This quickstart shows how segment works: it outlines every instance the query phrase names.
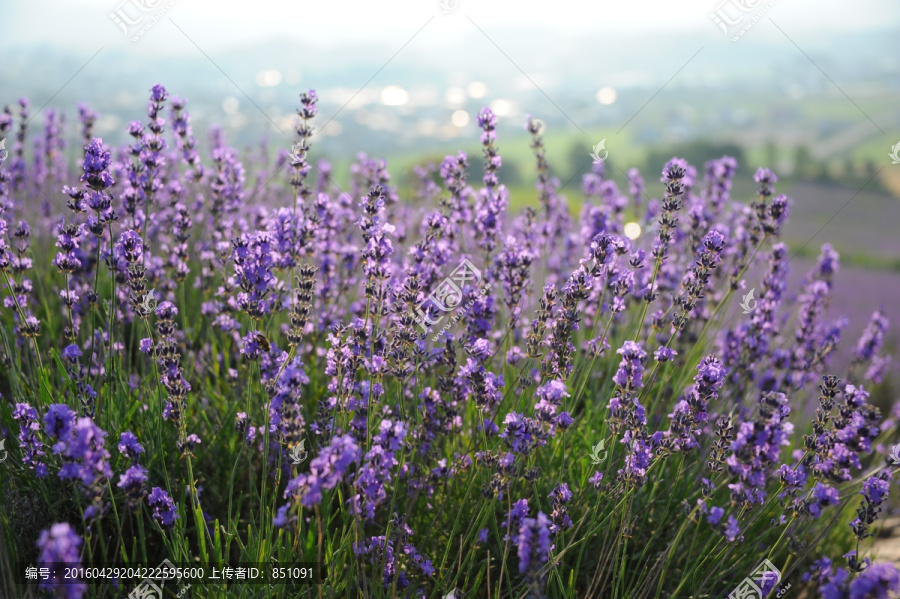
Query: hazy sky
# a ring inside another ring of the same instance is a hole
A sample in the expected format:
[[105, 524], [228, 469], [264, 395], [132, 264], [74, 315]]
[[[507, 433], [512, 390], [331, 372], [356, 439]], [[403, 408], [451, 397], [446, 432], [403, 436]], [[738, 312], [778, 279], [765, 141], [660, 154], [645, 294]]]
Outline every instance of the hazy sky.
[[[853, 97], [862, 97], [846, 74], [897, 72], [897, 52], [882, 49], [900, 28], [900, 0], [735, 0], [40, 0], [0, 0], [0, 77], [6, 88], [5, 102], [24, 94], [52, 107], [70, 106], [77, 98], [112, 113], [145, 101], [150, 84], [159, 81], [190, 96], [195, 115], [236, 126], [255, 117], [266, 127], [292, 106], [297, 90], [315, 87], [324, 101], [348, 107], [331, 132], [350, 122], [352, 110], [383, 105], [395, 110], [397, 119], [421, 106], [443, 106], [436, 128], [475, 126], [460, 112], [468, 96], [519, 122], [526, 110], [563, 118], [574, 126], [569, 114], [597, 116], [623, 122], [647, 100], [647, 94], [626, 98], [627, 87], [660, 87], [677, 74], [677, 85], [718, 85], [726, 76], [750, 87], [761, 78], [791, 83], [799, 98], [807, 85], [837, 96], [818, 66], [835, 75]], [[741, 16], [740, 3], [747, 7], [742, 25], [753, 15], [759, 18], [744, 42], [733, 44], [710, 17], [715, 12]], [[840, 38], [840, 34], [879, 31], [880, 45], [867, 45], [868, 35]], [[372, 128], [374, 116], [360, 113], [355, 121]], [[111, 16], [134, 20], [124, 32]], [[476, 95], [468, 86], [484, 81], [487, 91]], [[149, 24], [144, 37], [133, 44], [134, 31]], [[106, 129], [122, 131], [122, 123], [109, 121]], [[864, 65], [859, 62], [860, 49], [868, 49]], [[850, 39], [851, 48], [841, 46], [838, 39]], [[808, 63], [807, 50], [818, 62]]]
[[[627, 29], [644, 30], [668, 30], [697, 29], [714, 41], [719, 32], [708, 16], [723, 0], [443, 0], [451, 10], [442, 14], [439, 0], [125, 0], [124, 9], [129, 14], [137, 11], [130, 3], [139, 1], [151, 6], [172, 5], [165, 14], [187, 32], [202, 33], [204, 46], [213, 52], [232, 45], [286, 37], [315, 44], [342, 43], [349, 41], [380, 41], [401, 44], [432, 19], [421, 42], [443, 42], [471, 33], [474, 22], [485, 28], [539, 27], [558, 32], [598, 32]], [[109, 16], [123, 0], [0, 0], [0, 47], [46, 42], [76, 48], [129, 46], [128, 41]], [[771, 6], [768, 14], [795, 31], [849, 31], [900, 26], [900, 3], [896, 0], [781, 0], [725, 0]], [[187, 51], [183, 43], [173, 43], [181, 35], [166, 18], [154, 27], [153, 53], [177, 53]], [[599, 37], [596, 48], [585, 48], [586, 52], [608, 51]]]

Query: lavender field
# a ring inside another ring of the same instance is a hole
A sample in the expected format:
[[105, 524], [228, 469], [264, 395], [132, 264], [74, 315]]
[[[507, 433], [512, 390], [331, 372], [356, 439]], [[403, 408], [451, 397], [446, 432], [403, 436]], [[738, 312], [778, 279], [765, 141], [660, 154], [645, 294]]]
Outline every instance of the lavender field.
[[[900, 590], [900, 575], [890, 563], [870, 563], [865, 551], [893, 485], [893, 464], [883, 448], [896, 440], [896, 410], [872, 405], [889, 362], [883, 347], [888, 318], [875, 309], [858, 339], [841, 339], [845, 321], [825, 318], [841, 257], [826, 243], [803, 277], [796, 299], [787, 295], [789, 248], [778, 239], [792, 209], [772, 170], [758, 168], [753, 198], [731, 196], [737, 163], [727, 155], [696, 166], [676, 157], [651, 174], [630, 170], [625, 190], [609, 177], [601, 160], [582, 176], [580, 210], [561, 194], [536, 121], [528, 119], [539, 208], [510, 214], [494, 113], [484, 108], [478, 116], [483, 156], [448, 155], [441, 164], [419, 168], [416, 194], [400, 198], [384, 161], [360, 155], [345, 187], [332, 180], [328, 163], [314, 161], [317, 94], [301, 94], [293, 146], [268, 163], [246, 158], [214, 129], [209, 154], [199, 154], [187, 104], [158, 83], [150, 90], [146, 117], [128, 125], [132, 142], [115, 148], [92, 134], [93, 111], [80, 107], [81, 139], [64, 140], [54, 112], [32, 133], [25, 99], [0, 118], [1, 135], [13, 140], [0, 170], [3, 283], [2, 422], [8, 458], [3, 465], [4, 596], [131, 597], [144, 581], [90, 570], [131, 564], [308, 566], [314, 581], [220, 582], [178, 570], [159, 593], [200, 597], [714, 597], [737, 591], [772, 596], [794, 588], [827, 597], [885, 597]], [[27, 580], [25, 566], [54, 568], [50, 577]], [[749, 269], [763, 273], [753, 298], [746, 291]], [[68, 143], [82, 155], [75, 169], [63, 160]], [[468, 177], [474, 161], [484, 161], [481, 180]]]
[[0, 445], [0, 599], [900, 599], [900, 361], [900, 302], [900, 155], [896, 43], [900, 6], [888, 0], [804, 3], [752, 0], [610, 3], [454, 0], [314, 3], [157, 0], [39, 0], [0, 6]]

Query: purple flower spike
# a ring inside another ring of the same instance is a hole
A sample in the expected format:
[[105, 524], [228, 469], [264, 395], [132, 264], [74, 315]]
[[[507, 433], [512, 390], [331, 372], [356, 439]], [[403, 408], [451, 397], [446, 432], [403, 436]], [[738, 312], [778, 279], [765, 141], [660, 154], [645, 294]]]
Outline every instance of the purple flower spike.
[[148, 478], [146, 469], [138, 465], [133, 465], [121, 475], [117, 487], [123, 490], [126, 496], [126, 501], [128, 506], [131, 511], [136, 511], [140, 508], [140, 504], [146, 492], [145, 490]]
[[76, 567], [81, 565], [80, 548], [83, 542], [81, 538], [67, 522], [53, 524], [48, 530], [42, 531], [36, 545], [39, 550], [38, 565], [48, 567], [53, 574], [49, 580], [41, 581], [39, 587], [44, 590], [56, 591], [60, 597], [67, 599], [80, 599], [87, 593], [87, 585], [80, 580], [62, 579], [64, 567]]
[[22, 459], [24, 464], [34, 471], [38, 478], [46, 477], [47, 471], [46, 465], [40, 460], [45, 454], [44, 445], [38, 438], [37, 434], [40, 429], [37, 410], [26, 403], [17, 403], [12, 417], [20, 424], [20, 431], [18, 439], [25, 452]]
[[163, 102], [167, 99], [169, 95], [165, 87], [160, 84], [155, 84], [151, 90], [151, 98], [153, 102], [159, 103]]
[[646, 353], [639, 344], [633, 341], [626, 341], [621, 348], [617, 350], [617, 353], [623, 356], [618, 369], [613, 378], [614, 382], [621, 387], [625, 388], [638, 389], [642, 387], [643, 360], [646, 358]]
[[111, 162], [110, 152], [103, 145], [102, 138], [95, 138], [85, 149], [83, 164], [84, 173], [80, 180], [88, 185], [89, 188], [95, 191], [101, 191], [112, 186], [115, 182], [108, 170]]
[[301, 474], [289, 481], [284, 494], [285, 498], [292, 498], [299, 501], [303, 506], [310, 507], [321, 502], [323, 497], [323, 491], [333, 489], [343, 480], [345, 473], [352, 463], [359, 459], [359, 448], [352, 436], [348, 435], [333, 438], [331, 443], [320, 451], [319, 455], [310, 462], [310, 472]]
[[65, 446], [65, 442], [71, 434], [72, 428], [76, 417], [76, 413], [64, 404], [51, 404], [48, 409], [43, 420], [45, 432], [52, 438], [61, 442], [54, 446], [54, 453], [61, 453]]
[[545, 514], [539, 512], [536, 518], [524, 518], [518, 536], [518, 546], [519, 568], [520, 573], [525, 574], [528, 580], [538, 583], [538, 571], [549, 559], [550, 552], [553, 547], [551, 543], [550, 521]]
[[148, 506], [154, 509], [152, 517], [162, 525], [168, 527], [174, 525], [175, 520], [180, 517], [177, 513], [177, 509], [174, 502], [167, 492], [159, 487], [154, 487], [151, 492], [148, 498]]
[[123, 431], [120, 436], [120, 440], [118, 446], [118, 451], [133, 461], [137, 460], [140, 454], [144, 452], [144, 448], [138, 441], [135, 435], [129, 431]]
[[850, 583], [849, 592], [850, 599], [862, 599], [866, 598], [877, 599], [887, 599], [900, 590], [900, 574], [895, 566], [889, 563], [875, 563], [865, 570], [854, 580]]

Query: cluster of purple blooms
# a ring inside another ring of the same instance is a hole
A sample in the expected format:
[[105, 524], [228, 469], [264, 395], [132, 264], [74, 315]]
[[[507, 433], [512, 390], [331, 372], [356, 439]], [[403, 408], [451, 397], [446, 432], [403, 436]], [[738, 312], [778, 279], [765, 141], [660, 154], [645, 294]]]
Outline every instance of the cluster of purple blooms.
[[35, 476], [43, 479], [47, 474], [47, 469], [41, 458], [45, 455], [44, 446], [39, 437], [40, 425], [38, 421], [38, 414], [36, 409], [26, 403], [18, 403], [13, 414], [14, 419], [19, 423], [20, 429], [18, 440], [24, 451], [22, 462], [35, 472]]
[[91, 500], [91, 504], [85, 511], [83, 517], [87, 520], [98, 515], [103, 506], [102, 500], [106, 481], [113, 475], [109, 463], [110, 454], [105, 447], [106, 432], [99, 428], [89, 416], [78, 417], [76, 413], [64, 404], [51, 404], [48, 408], [43, 420], [45, 432], [53, 442], [52, 449], [54, 454], [62, 457], [62, 465], [58, 474], [60, 479], [66, 480], [73, 479], [79, 481], [86, 496]]
[[[900, 590], [900, 575], [895, 567], [889, 563], [880, 563], [870, 564], [866, 557], [866, 567], [855, 577], [851, 577], [851, 571], [836, 565], [830, 558], [822, 557], [803, 577], [804, 581], [810, 581], [814, 582], [822, 599], [888, 599]], [[855, 552], [847, 554], [848, 561], [855, 563]]]
[[[251, 183], [240, 155], [213, 129], [208, 160], [198, 151], [185, 103], [158, 84], [151, 89], [147, 121], [129, 124], [130, 145], [112, 149], [91, 134], [98, 115], [81, 106], [81, 175], [67, 173], [59, 114], [48, 111], [33, 163], [26, 161], [28, 102], [0, 113], [0, 137], [19, 124], [9, 164], [0, 165], [0, 271], [17, 360], [0, 351], [0, 363], [24, 373], [51, 354], [62, 369], [11, 387], [18, 396], [9, 411], [24, 475], [69, 481], [86, 500], [84, 541], [69, 523], [53, 523], [39, 537], [40, 562], [79, 561], [81, 548], [117, 501], [136, 519], [148, 512], [156, 533], [175, 534], [184, 496], [199, 510], [197, 476], [179, 483], [184, 495], [150, 483], [163, 478], [151, 456], [171, 452], [188, 471], [236, 425], [240, 455], [263, 467], [264, 488], [284, 499], [266, 519], [281, 535], [306, 535], [320, 513], [339, 514], [356, 563], [378, 586], [426, 597], [447, 574], [438, 570], [448, 542], [492, 568], [499, 555], [514, 560], [487, 578], [510, 580], [531, 597], [545, 596], [550, 570], [571, 559], [573, 543], [606, 547], [589, 516], [616, 508], [623, 534], [647, 543], [660, 541], [640, 518], [655, 511], [664, 485], [683, 488], [687, 525], [737, 548], [761, 511], [772, 517], [770, 549], [784, 556], [793, 547], [780, 540], [824, 530], [843, 502], [858, 491], [857, 515], [842, 533], [854, 542], [871, 536], [888, 501], [894, 476], [868, 457], [896, 435], [894, 420], [884, 420], [869, 393], [885, 378], [887, 317], [875, 311], [845, 368], [833, 359], [847, 320], [826, 318], [840, 256], [827, 244], [796, 296], [788, 290], [788, 247], [777, 240], [791, 207], [768, 168], [756, 171], [757, 197], [747, 205], [731, 198], [738, 163], [725, 155], [699, 169], [676, 157], [664, 164], [658, 199], [635, 168], [627, 172], [627, 192], [597, 163], [581, 179], [585, 200], [577, 223], [551, 170], [538, 121], [528, 118], [540, 206], [510, 218], [498, 139], [498, 117], [485, 107], [478, 115], [485, 171], [480, 183], [469, 184], [469, 156], [461, 152], [415, 170], [418, 202], [404, 202], [383, 161], [360, 155], [350, 169], [349, 193], [330, 178], [331, 164], [312, 160], [316, 93], [301, 94], [296, 144], [255, 166]], [[848, 553], [846, 570], [822, 556], [805, 578], [825, 598], [881, 597], [900, 589], [897, 569]], [[51, 300], [35, 294], [32, 235], [55, 232]], [[69, 211], [65, 216], [28, 199], [27, 178], [65, 195]], [[736, 291], [754, 285], [762, 291], [753, 315], [724, 320]], [[610, 441], [604, 462], [587, 467], [581, 453], [585, 439]], [[166, 419], [174, 428], [142, 430], [119, 416]], [[600, 575], [583, 582], [585, 596], [603, 596], [610, 588]], [[625, 236], [627, 218], [654, 232], [636, 240]], [[478, 280], [450, 276], [464, 260], [478, 268]], [[84, 596], [84, 585], [47, 582], [71, 598]], [[99, 423], [119, 437], [114, 459]], [[768, 261], [755, 284], [751, 269], [758, 254]], [[467, 312], [449, 326], [450, 308], [464, 305]], [[290, 456], [302, 446], [312, 459], [298, 464]], [[675, 550], [664, 557], [666, 567], [688, 557]], [[47, 302], [57, 302], [58, 314], [42, 313]], [[56, 404], [42, 400], [55, 384]], [[641, 548], [627, 558], [644, 565]], [[58, 324], [61, 337], [45, 334]]]
[[[88, 589], [87, 583], [77, 578], [65, 578], [65, 567], [76, 568], [82, 563], [81, 556], [83, 540], [69, 523], [54, 523], [46, 530], [42, 531], [37, 541], [37, 547], [39, 551], [37, 562], [44, 565], [54, 574], [47, 580], [42, 580], [39, 585], [41, 589], [51, 591], [58, 591], [60, 596], [70, 599], [81, 599], [86, 593]], [[58, 566], [51, 569], [53, 565]]]
[[148, 481], [148, 471], [138, 463], [139, 457], [145, 450], [131, 431], [123, 431], [120, 436], [118, 447], [119, 453], [130, 460], [131, 464], [128, 468], [120, 477], [117, 485], [125, 494], [127, 507], [132, 511], [138, 510], [146, 493], [146, 485]]

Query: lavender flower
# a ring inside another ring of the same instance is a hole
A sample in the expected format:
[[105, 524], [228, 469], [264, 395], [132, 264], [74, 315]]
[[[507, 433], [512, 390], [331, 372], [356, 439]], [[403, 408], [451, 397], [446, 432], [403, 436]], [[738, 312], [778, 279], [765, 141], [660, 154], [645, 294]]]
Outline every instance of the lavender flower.
[[112, 186], [115, 182], [109, 171], [111, 161], [110, 152], [103, 146], [101, 138], [95, 138], [85, 148], [85, 153], [83, 161], [83, 174], [80, 180], [88, 185], [92, 190], [99, 191], [103, 190]]
[[38, 433], [40, 429], [37, 410], [26, 403], [17, 403], [12, 417], [19, 423], [20, 429], [18, 439], [25, 452], [22, 458], [24, 464], [34, 471], [37, 478], [44, 478], [47, 473], [47, 469], [41, 458], [45, 455], [43, 443], [38, 439]]
[[54, 453], [62, 456], [64, 463], [59, 473], [59, 478], [63, 480], [76, 479], [80, 481], [82, 491], [91, 502], [91, 506], [85, 511], [85, 519], [99, 515], [106, 481], [113, 475], [109, 464], [110, 453], [105, 449], [105, 438], [107, 433], [98, 427], [90, 417], [75, 418], [75, 414], [63, 404], [53, 404], [44, 417], [45, 430], [50, 436], [58, 441], [53, 447]]
[[512, 452], [527, 455], [536, 447], [545, 444], [548, 436], [539, 421], [515, 412], [511, 412], [504, 418], [504, 427], [499, 436]]
[[763, 503], [767, 494], [765, 490], [766, 482], [771, 467], [780, 462], [780, 448], [789, 443], [789, 437], [793, 430], [793, 425], [786, 420], [791, 411], [784, 394], [770, 392], [763, 394], [757, 405], [758, 416], [753, 420], [740, 423], [735, 439], [731, 443], [730, 449], [734, 453], [725, 460], [732, 473], [738, 476], [739, 482], [728, 484], [734, 501], [747, 504]]
[[522, 523], [529, 513], [529, 509], [528, 500], [523, 498], [518, 500], [512, 504], [512, 506], [505, 519], [504, 529], [513, 533], [511, 538], [508, 533], [504, 537], [504, 541], [512, 539], [514, 545], [518, 543], [518, 532]]
[[135, 463], [140, 455], [144, 450], [143, 446], [138, 441], [135, 435], [129, 431], [123, 431], [120, 436], [120, 440], [118, 444], [118, 449], [120, 453], [124, 455]]
[[201, 444], [201, 438], [197, 435], [192, 433], [186, 436], [183, 440], [179, 440], [176, 444], [180, 454], [191, 453], [197, 445]]
[[53, 439], [60, 441], [53, 447], [54, 453], [59, 454], [66, 448], [66, 443], [72, 433], [76, 418], [76, 414], [64, 404], [51, 404], [44, 416], [43, 422], [46, 433]]
[[676, 350], [666, 347], [662, 346], [655, 350], [653, 355], [657, 362], [667, 362], [672, 361], [677, 354]]
[[[391, 276], [391, 266], [390, 257], [394, 252], [393, 245], [389, 237], [395, 230], [394, 226], [386, 222], [384, 216], [385, 201], [384, 188], [378, 186], [370, 189], [368, 195], [361, 200], [360, 205], [364, 215], [358, 220], [358, 225], [362, 232], [365, 245], [363, 252], [363, 260], [364, 272], [371, 281], [383, 281]], [[370, 291], [366, 297], [372, 296]]]
[[850, 583], [848, 596], [852, 599], [862, 598], [886, 599], [900, 590], [900, 573], [894, 565], [889, 563], [876, 563], [865, 570], [854, 580]]
[[[830, 558], [822, 557], [803, 576], [803, 581], [813, 581], [817, 586], [819, 595], [825, 599], [887, 599], [900, 589], [900, 574], [894, 565], [887, 563], [877, 563], [869, 565], [856, 577], [851, 579], [850, 574], [846, 569], [835, 566]], [[852, 555], [851, 560], [856, 560]]]
[[[301, 107], [297, 112], [301, 120], [296, 129], [297, 134], [300, 139], [292, 148], [290, 163], [293, 170], [291, 184], [295, 191], [295, 202], [305, 205], [306, 201], [312, 192], [305, 182], [311, 167], [307, 162], [307, 155], [310, 149], [310, 140], [314, 131], [308, 122], [317, 115], [317, 102], [318, 98], [315, 90], [310, 89], [306, 92], [300, 94]], [[299, 248], [292, 248], [292, 253], [296, 254]]]
[[620, 387], [624, 389], [640, 389], [642, 385], [643, 361], [646, 357], [646, 353], [639, 344], [633, 341], [626, 341], [621, 348], [617, 350], [617, 353], [623, 356], [618, 369], [613, 378], [614, 382]]
[[506, 186], [499, 185], [497, 173], [502, 164], [502, 160], [495, 145], [497, 118], [489, 108], [483, 108], [478, 115], [478, 125], [482, 130], [481, 139], [485, 161], [484, 188], [479, 191], [476, 202], [476, 211], [474, 223], [479, 246], [487, 252], [491, 251], [495, 248], [502, 229], [502, 218], [508, 203]]
[[731, 543], [737, 540], [743, 540], [738, 522], [734, 516], [729, 516], [727, 524], [724, 529], [724, 535], [727, 541]]
[[139, 510], [141, 502], [146, 493], [146, 485], [148, 481], [147, 470], [136, 464], [128, 468], [120, 477], [117, 487], [124, 491], [128, 508], [133, 512]]
[[520, 527], [518, 537], [519, 572], [526, 575], [526, 579], [533, 585], [540, 586], [542, 579], [538, 573], [540, 569], [549, 559], [550, 552], [553, 547], [550, 541], [551, 533], [549, 520], [545, 514], [538, 512], [537, 518], [525, 518]]
[[715, 356], [708, 356], [703, 359], [698, 367], [698, 373], [694, 379], [695, 383], [677, 403], [673, 412], [669, 416], [672, 421], [663, 446], [675, 451], [684, 451], [699, 447], [698, 437], [701, 429], [708, 421], [708, 407], [710, 402], [716, 400], [718, 396], [718, 391], [724, 383], [726, 372], [724, 368]]
[[366, 518], [370, 520], [374, 519], [375, 508], [381, 503], [387, 499], [385, 485], [392, 481], [392, 469], [399, 464], [395, 454], [402, 447], [407, 433], [406, 425], [401, 421], [393, 421], [385, 419], [380, 422], [378, 434], [372, 439], [372, 448], [365, 454], [363, 463], [354, 478], [354, 488], [358, 493], [350, 498], [351, 510], [354, 514], [360, 515], [365, 514]]
[[572, 527], [573, 523], [567, 512], [566, 505], [572, 499], [573, 494], [566, 483], [561, 483], [556, 485], [550, 495], [553, 506], [553, 510], [550, 517], [552, 521], [549, 531], [553, 534], [557, 533], [560, 529], [564, 530]]
[[80, 580], [63, 579], [63, 568], [68, 567], [78, 568], [81, 564], [80, 549], [83, 542], [81, 538], [67, 522], [53, 524], [49, 529], [42, 531], [37, 542], [37, 547], [39, 551], [38, 565], [47, 567], [52, 573], [49, 580], [41, 581], [39, 587], [44, 590], [57, 592], [59, 596], [68, 599], [81, 599], [87, 592], [87, 585]]
[[873, 313], [870, 321], [858, 342], [854, 354], [855, 359], [860, 362], [872, 359], [877, 352], [881, 349], [884, 341], [884, 336], [889, 324], [888, 319], [880, 308]]
[[170, 301], [164, 301], [157, 306], [154, 313], [157, 319], [156, 328], [160, 339], [153, 345], [153, 353], [158, 364], [162, 367], [161, 382], [168, 396], [168, 400], [163, 410], [163, 418], [178, 424], [184, 411], [184, 401], [191, 388], [190, 383], [184, 378], [181, 363], [181, 352], [175, 339], [176, 327], [175, 318], [179, 311]]
[[539, 419], [549, 422], [554, 422], [558, 417], [558, 412], [565, 398], [570, 397], [570, 394], [567, 389], [565, 383], [559, 380], [553, 380], [539, 387], [535, 391], [535, 396], [539, 399], [538, 403], [534, 406], [535, 412]]
[[837, 489], [821, 483], [816, 483], [812, 490], [810, 500], [805, 502], [805, 510], [814, 518], [818, 518], [821, 514], [822, 508], [831, 505], [837, 505], [839, 502], [839, 497]]
[[869, 532], [870, 527], [876, 520], [881, 510], [881, 506], [888, 497], [892, 475], [889, 470], [882, 470], [865, 480], [859, 493], [863, 498], [861, 505], [857, 510], [857, 518], [850, 523], [851, 528], [858, 539], [863, 540], [874, 533]]
[[711, 231], [704, 236], [701, 246], [697, 253], [697, 258], [690, 271], [682, 283], [683, 292], [676, 302], [679, 307], [673, 316], [673, 328], [677, 331], [682, 331], [685, 327], [689, 317], [697, 308], [699, 300], [704, 296], [714, 270], [721, 264], [721, 255], [726, 246], [725, 236], [717, 231]]
[[162, 525], [168, 527], [173, 526], [176, 519], [180, 518], [177, 512], [176, 505], [168, 493], [159, 487], [153, 487], [148, 497], [148, 504], [150, 508], [154, 508], [152, 518]]
[[346, 472], [352, 463], [359, 459], [359, 448], [354, 439], [349, 435], [335, 436], [327, 447], [323, 447], [318, 456], [310, 461], [310, 472], [306, 474], [300, 474], [289, 482], [284, 494], [285, 498], [291, 498], [306, 507], [311, 507], [321, 502], [323, 498], [323, 491], [335, 488], [343, 479]]
[[642, 388], [643, 362], [647, 354], [639, 344], [633, 341], [626, 341], [617, 352], [622, 358], [613, 379], [616, 384], [616, 390], [613, 396], [606, 405], [610, 411], [610, 426], [613, 432], [619, 432], [624, 426], [626, 430], [638, 431], [646, 424], [645, 409], [633, 392]]
[[241, 290], [236, 297], [237, 305], [253, 319], [259, 319], [270, 312], [271, 305], [270, 291], [275, 280], [272, 270], [274, 263], [271, 238], [265, 232], [251, 235], [244, 235], [233, 241], [232, 259], [234, 263], [236, 281]]
[[408, 587], [410, 583], [404, 570], [400, 568], [395, 550], [393, 541], [382, 535], [371, 537], [368, 542], [354, 547], [357, 555], [368, 555], [371, 563], [376, 564], [384, 564], [382, 574], [382, 583], [386, 589], [391, 586], [395, 581], [398, 588], [402, 589]]
[[518, 319], [522, 309], [520, 305], [521, 297], [527, 287], [529, 268], [536, 257], [514, 237], [509, 236], [502, 250], [495, 260], [495, 267], [499, 273], [499, 277], [503, 285], [504, 295], [504, 302], [512, 318]]
[[[147, 291], [144, 243], [140, 234], [134, 230], [127, 230], [121, 234], [114, 246], [114, 251], [110, 259], [114, 267], [123, 269], [130, 289], [129, 298], [131, 306], [135, 313], [146, 319], [152, 312], [152, 309], [145, 301]], [[119, 261], [124, 261], [124, 268], [119, 265]]]
[[[653, 246], [653, 254], [658, 264], [667, 259], [669, 247], [672, 240], [672, 231], [677, 227], [678, 219], [675, 214], [683, 207], [685, 188], [683, 183], [686, 173], [684, 166], [679, 159], [672, 159], [665, 167], [662, 174], [662, 180], [666, 186], [665, 193], [662, 205], [663, 210], [659, 222], [659, 235]], [[644, 298], [649, 299], [650, 295]]]
[[468, 358], [465, 366], [460, 369], [459, 373], [461, 378], [467, 382], [467, 388], [476, 405], [484, 412], [492, 411], [502, 399], [502, 389], [505, 384], [503, 376], [489, 371], [480, 363], [472, 358]]

